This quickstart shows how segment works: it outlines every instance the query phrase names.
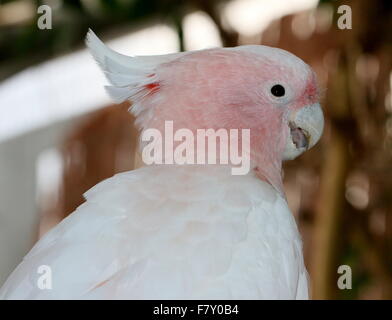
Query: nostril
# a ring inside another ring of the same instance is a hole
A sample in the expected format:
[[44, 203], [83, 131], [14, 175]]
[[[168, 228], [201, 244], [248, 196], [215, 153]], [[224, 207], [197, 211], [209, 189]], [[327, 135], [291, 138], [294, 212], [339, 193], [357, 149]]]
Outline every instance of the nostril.
[[316, 92], [312, 92], [314, 93], [311, 93], [306, 96], [307, 98], [308, 104], [312, 104], [316, 102], [318, 99], [319, 98], [317, 93]]

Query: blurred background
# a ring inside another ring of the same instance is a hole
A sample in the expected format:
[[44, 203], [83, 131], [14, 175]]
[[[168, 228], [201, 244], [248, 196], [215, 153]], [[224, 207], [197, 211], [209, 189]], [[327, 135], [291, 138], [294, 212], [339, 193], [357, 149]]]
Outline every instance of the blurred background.
[[[0, 5], [0, 285], [38, 239], [83, 202], [83, 193], [97, 183], [118, 172], [130, 170], [138, 166], [136, 151], [136, 132], [128, 104], [112, 105], [104, 90], [105, 79], [86, 50], [83, 41], [89, 26], [113, 49], [128, 55], [148, 55], [221, 46], [234, 46], [244, 44], [263, 44], [283, 48], [300, 57], [313, 67], [324, 90], [322, 103], [326, 117], [326, 127], [322, 140], [316, 147], [299, 158], [284, 165], [284, 180], [289, 204], [295, 215], [304, 241], [305, 261], [310, 274], [313, 299], [392, 299], [392, 63], [392, 2], [388, 0], [346, 0], [329, 1], [307, 0], [73, 0], [1, 0]], [[339, 265], [349, 265], [352, 271], [352, 290], [338, 290]], [[40, 22], [52, 28], [40, 29], [38, 23], [49, 7], [52, 17]]]

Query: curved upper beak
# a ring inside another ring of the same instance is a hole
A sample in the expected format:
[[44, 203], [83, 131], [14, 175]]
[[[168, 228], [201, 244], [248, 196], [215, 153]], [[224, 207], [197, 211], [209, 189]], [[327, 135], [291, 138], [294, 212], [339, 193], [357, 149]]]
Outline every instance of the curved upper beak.
[[292, 122], [294, 122], [297, 127], [303, 130], [308, 140], [308, 145], [307, 149], [312, 148], [319, 140], [323, 132], [324, 126], [324, 118], [322, 110], [319, 103], [317, 103], [304, 107], [297, 111], [293, 116]]
[[313, 147], [319, 140], [322, 134], [324, 127], [324, 119], [322, 110], [319, 103], [314, 103], [292, 112], [289, 116], [290, 139], [287, 142], [283, 157], [287, 160], [289, 159], [293, 159], [307, 150]]

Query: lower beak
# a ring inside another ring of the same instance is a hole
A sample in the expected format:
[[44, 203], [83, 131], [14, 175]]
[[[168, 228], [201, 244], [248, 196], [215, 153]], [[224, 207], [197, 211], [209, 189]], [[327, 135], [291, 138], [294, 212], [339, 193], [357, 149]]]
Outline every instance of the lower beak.
[[289, 116], [289, 122], [290, 136], [287, 142], [283, 157], [286, 160], [293, 159], [307, 150], [313, 147], [319, 140], [322, 134], [324, 126], [324, 119], [321, 107], [318, 103], [316, 103], [304, 107], [296, 111], [293, 111]]
[[309, 134], [303, 129], [296, 126], [294, 122], [289, 122], [289, 125], [291, 137], [293, 142], [298, 149], [302, 149], [303, 147], [306, 151], [309, 147]]

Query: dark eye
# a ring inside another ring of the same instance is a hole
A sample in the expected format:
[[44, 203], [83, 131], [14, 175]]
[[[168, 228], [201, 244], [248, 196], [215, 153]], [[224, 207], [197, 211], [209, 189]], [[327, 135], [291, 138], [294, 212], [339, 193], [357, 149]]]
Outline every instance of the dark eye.
[[271, 88], [271, 92], [274, 96], [279, 97], [281, 97], [285, 95], [285, 89], [282, 85], [278, 84], [276, 85], [275, 85]]

